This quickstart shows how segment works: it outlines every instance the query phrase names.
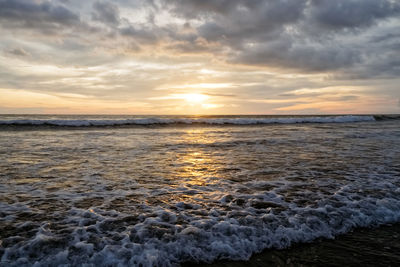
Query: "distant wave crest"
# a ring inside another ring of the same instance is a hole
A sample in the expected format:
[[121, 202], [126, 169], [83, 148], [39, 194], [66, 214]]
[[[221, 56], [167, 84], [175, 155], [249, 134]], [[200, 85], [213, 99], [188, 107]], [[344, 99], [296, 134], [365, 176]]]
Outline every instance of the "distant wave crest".
[[71, 127], [91, 127], [112, 126], [135, 125], [171, 125], [184, 124], [189, 125], [193, 124], [208, 125], [244, 125], [281, 124], [316, 123], [344, 123], [359, 122], [374, 121], [376, 120], [374, 116], [361, 115], [361, 116], [346, 115], [344, 116], [316, 116], [294, 117], [274, 117], [264, 118], [260, 117], [254, 118], [245, 117], [229, 118], [224, 117], [218, 118], [158, 118], [160, 117], [148, 118], [122, 119], [106, 119], [102, 120], [90, 119], [29, 119], [4, 120], [0, 120], [0, 125], [17, 126], [48, 126]]

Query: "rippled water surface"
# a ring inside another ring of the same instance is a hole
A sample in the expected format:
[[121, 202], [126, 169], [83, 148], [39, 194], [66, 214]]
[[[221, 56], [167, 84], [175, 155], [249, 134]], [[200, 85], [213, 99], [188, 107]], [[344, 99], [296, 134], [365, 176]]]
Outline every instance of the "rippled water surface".
[[273, 125], [187, 125], [87, 128], [5, 128], [0, 130], [0, 265], [62, 264], [125, 265], [163, 266], [176, 265], [183, 262], [209, 262], [219, 259], [246, 259], [265, 248], [284, 248], [296, 242], [307, 242], [320, 237], [330, 238], [356, 227], [400, 221], [400, 120], [344, 123], [309, 123]]

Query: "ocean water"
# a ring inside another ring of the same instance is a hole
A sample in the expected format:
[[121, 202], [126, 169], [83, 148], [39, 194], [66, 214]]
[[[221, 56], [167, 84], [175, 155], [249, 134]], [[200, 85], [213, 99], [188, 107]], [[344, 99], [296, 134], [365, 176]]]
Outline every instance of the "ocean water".
[[266, 248], [285, 248], [323, 238], [333, 238], [357, 228], [400, 222], [400, 121], [398, 116], [218, 116], [199, 117], [77, 116], [30, 116], [2, 115], [0, 122], [0, 266], [47, 266], [51, 265], [122, 266], [174, 266], [187, 262], [211, 262], [222, 259], [244, 260]]

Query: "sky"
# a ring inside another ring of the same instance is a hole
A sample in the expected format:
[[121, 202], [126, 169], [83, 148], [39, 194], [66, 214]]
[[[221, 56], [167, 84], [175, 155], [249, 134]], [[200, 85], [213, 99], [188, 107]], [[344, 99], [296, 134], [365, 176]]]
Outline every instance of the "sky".
[[0, 113], [5, 114], [240, 114], [355, 114], [400, 113], [400, 0], [146, 0], [85, 1], [74, 0], [0, 0]]

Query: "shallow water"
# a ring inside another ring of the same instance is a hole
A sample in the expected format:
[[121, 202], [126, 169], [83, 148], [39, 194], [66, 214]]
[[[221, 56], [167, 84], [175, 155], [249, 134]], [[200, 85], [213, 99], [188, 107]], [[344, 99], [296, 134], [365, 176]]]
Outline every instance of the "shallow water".
[[386, 225], [376, 228], [361, 228], [339, 236], [334, 239], [319, 239], [309, 243], [303, 243], [295, 244], [289, 248], [283, 249], [267, 249], [261, 253], [253, 255], [249, 261], [234, 261], [224, 260], [218, 261], [212, 264], [204, 264], [184, 263], [183, 267], [248, 267], [271, 266], [369, 266], [373, 267], [380, 266], [400, 266], [400, 223], [393, 225]]
[[349, 231], [353, 228], [400, 221], [400, 120], [362, 122], [232, 125], [199, 124], [182, 126], [174, 123], [167, 126], [62, 128], [6, 126], [0, 129], [0, 232], [0, 265], [31, 265], [36, 262], [45, 265], [69, 264], [74, 265], [86, 263], [96, 265], [119, 264], [126, 265], [163, 266], [176, 265], [183, 262], [210, 262], [220, 259], [244, 260], [266, 248], [283, 248], [299, 242], [307, 242], [321, 237], [330, 238]]

